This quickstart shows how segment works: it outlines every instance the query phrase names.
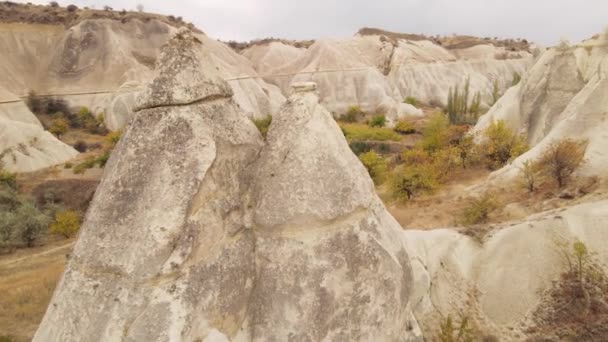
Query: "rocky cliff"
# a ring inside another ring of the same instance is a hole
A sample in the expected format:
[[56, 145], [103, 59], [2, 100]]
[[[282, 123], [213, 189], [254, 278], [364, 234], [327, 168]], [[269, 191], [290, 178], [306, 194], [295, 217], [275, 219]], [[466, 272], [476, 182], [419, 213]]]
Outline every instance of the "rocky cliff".
[[179, 31], [162, 51], [155, 75], [137, 100], [137, 112], [107, 165], [103, 180], [90, 208], [72, 256], [34, 341], [271, 341], [280, 340], [349, 341], [353, 340], [422, 341], [421, 333], [408, 305], [413, 285], [409, 256], [400, 237], [400, 228], [375, 195], [373, 183], [348, 146], [340, 130], [329, 114], [319, 103], [311, 84], [297, 90], [274, 118], [266, 143], [242, 110], [235, 104], [230, 86], [221, 77], [209, 55], [210, 45], [187, 31]]

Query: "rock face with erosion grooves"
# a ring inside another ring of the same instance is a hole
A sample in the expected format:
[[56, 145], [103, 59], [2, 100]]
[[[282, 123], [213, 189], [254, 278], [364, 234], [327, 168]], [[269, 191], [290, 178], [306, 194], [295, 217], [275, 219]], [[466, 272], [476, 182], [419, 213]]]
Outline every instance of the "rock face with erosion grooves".
[[71, 147], [65, 144], [44, 129], [38, 120], [17, 96], [0, 87], [0, 169], [5, 169], [12, 172], [30, 172], [65, 162], [75, 157], [79, 153]]
[[34, 341], [262, 341], [283, 340], [346, 341], [356, 340], [419, 341], [423, 339], [409, 308], [412, 279], [409, 259], [399, 236], [400, 228], [375, 195], [372, 181], [350, 150], [339, 129], [313, 92], [303, 89], [292, 96], [273, 121], [266, 146], [250, 119], [233, 102], [230, 87], [221, 79], [207, 53], [207, 45], [187, 31], [180, 31], [163, 50], [155, 77], [137, 101], [139, 109], [109, 161], [103, 179], [85, 221], [78, 242]]
[[608, 79], [608, 36], [603, 34], [572, 47], [560, 46], [546, 51], [518, 86], [512, 88], [481, 119], [474, 129], [478, 135], [494, 121], [503, 120], [514, 131], [526, 134], [532, 149], [492, 176], [495, 181], [506, 181], [517, 175], [523, 162], [537, 159], [546, 149], [551, 144], [562, 139], [587, 139], [586, 161], [579, 173], [589, 176], [605, 177], [605, 171], [608, 167], [608, 154], [605, 149], [608, 144]]

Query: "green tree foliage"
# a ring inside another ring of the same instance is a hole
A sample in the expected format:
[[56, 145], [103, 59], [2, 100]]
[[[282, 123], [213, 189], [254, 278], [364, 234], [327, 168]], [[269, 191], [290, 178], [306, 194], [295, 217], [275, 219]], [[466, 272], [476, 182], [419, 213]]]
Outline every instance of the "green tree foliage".
[[391, 189], [394, 197], [399, 200], [405, 201], [409, 200], [422, 193], [429, 193], [433, 191], [437, 188], [438, 184], [436, 173], [431, 166], [425, 165], [414, 165], [410, 166], [405, 166], [395, 172], [392, 180]]
[[552, 178], [557, 184], [559, 188], [565, 187], [573, 174], [584, 162], [584, 158], [587, 142], [568, 139], [565, 139], [551, 145], [544, 153], [538, 162], [540, 166], [540, 169], [544, 176]]
[[52, 234], [56, 234], [61, 235], [66, 238], [69, 238], [75, 235], [78, 231], [80, 227], [80, 219], [79, 215], [75, 212], [71, 210], [67, 210], [63, 211], [56, 212], [53, 223], [50, 225], [49, 230]]
[[114, 148], [118, 142], [119, 142], [122, 135], [122, 133], [119, 129], [118, 131], [113, 131], [108, 133], [104, 138], [105, 142], [109, 148]]
[[0, 247], [5, 248], [9, 248], [23, 245], [28, 247], [32, 247], [43, 236], [50, 221], [49, 216], [42, 211], [38, 209], [32, 200], [26, 197], [19, 195], [16, 190], [4, 185], [0, 185]]
[[481, 113], [481, 93], [477, 93], [471, 97], [470, 90], [470, 79], [467, 79], [463, 88], [462, 89], [457, 85], [449, 89], [447, 104], [445, 111], [451, 124], [458, 125], [468, 124], [471, 125], [476, 123]]
[[411, 97], [407, 97], [404, 101], [404, 103], [409, 104], [415, 107], [417, 107], [419, 106], [419, 102], [417, 98], [413, 97], [409, 96]]
[[461, 214], [461, 223], [464, 225], [471, 225], [487, 223], [492, 213], [499, 208], [499, 204], [496, 199], [496, 195], [488, 192], [481, 195], [482, 196], [470, 198], [467, 205], [463, 210]]
[[253, 121], [255, 125], [256, 126], [263, 137], [265, 139], [267, 136], [270, 126], [272, 122], [272, 117], [271, 115], [267, 115], [267, 116], [261, 119], [253, 119]]
[[442, 148], [446, 143], [446, 137], [445, 133], [449, 126], [449, 122], [447, 117], [441, 113], [437, 113], [431, 117], [425, 126], [422, 133], [423, 136], [421, 141], [421, 145], [424, 150], [430, 154], [432, 154], [436, 151]]
[[375, 184], [381, 184], [387, 170], [387, 160], [373, 151], [369, 151], [369, 152], [361, 154], [359, 158], [368, 171]]
[[462, 164], [459, 149], [453, 146], [448, 146], [436, 152], [433, 156], [433, 165], [436, 172], [437, 176], [440, 180], [445, 181], [451, 172], [458, 168]]
[[345, 114], [341, 119], [343, 121], [349, 123], [354, 123], [359, 121], [360, 119], [364, 114], [360, 107], [356, 105], [352, 105], [354, 106], [350, 106]]
[[540, 178], [540, 164], [532, 162], [528, 160], [524, 162], [520, 168], [521, 178], [521, 185], [531, 193], [536, 191], [537, 189]]
[[402, 136], [391, 129], [382, 127], [371, 127], [367, 125], [361, 124], [340, 124], [343, 133], [349, 142], [361, 141], [359, 142], [368, 141], [400, 141], [402, 138]]
[[372, 117], [368, 124], [372, 127], [384, 127], [386, 123], [386, 117], [383, 115], [374, 115], [376, 116]]
[[58, 137], [60, 137], [64, 135], [68, 130], [69, 126], [68, 122], [65, 119], [61, 118], [57, 118], [52, 121], [51, 125], [48, 130], [52, 134]]
[[490, 169], [497, 169], [505, 165], [510, 161], [527, 151], [528, 147], [525, 138], [512, 132], [506, 125], [504, 121], [501, 120], [492, 122], [488, 128], [484, 132], [485, 142], [479, 147], [485, 158], [487, 165]]
[[393, 129], [396, 132], [400, 134], [407, 135], [416, 133], [416, 130], [414, 126], [410, 121], [404, 120], [399, 120]]

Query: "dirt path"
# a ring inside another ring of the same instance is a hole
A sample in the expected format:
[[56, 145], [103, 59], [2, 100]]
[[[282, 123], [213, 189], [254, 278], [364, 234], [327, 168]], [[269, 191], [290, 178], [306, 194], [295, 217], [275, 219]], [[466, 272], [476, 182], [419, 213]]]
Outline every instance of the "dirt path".
[[18, 263], [35, 258], [41, 257], [66, 249], [71, 249], [75, 243], [75, 241], [70, 241], [62, 245], [41, 251], [37, 253], [31, 254], [16, 258], [9, 258], [8, 260], [4, 260], [0, 259], [0, 267], [10, 266], [10, 265]]

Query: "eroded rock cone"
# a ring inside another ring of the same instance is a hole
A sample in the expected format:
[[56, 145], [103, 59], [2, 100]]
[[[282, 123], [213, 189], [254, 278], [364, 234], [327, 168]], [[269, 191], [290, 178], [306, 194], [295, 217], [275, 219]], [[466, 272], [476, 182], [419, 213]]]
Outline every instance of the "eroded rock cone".
[[263, 141], [252, 122], [243, 115], [232, 100], [228, 86], [217, 76], [213, 67], [202, 62], [209, 60], [201, 43], [187, 31], [180, 31], [163, 50], [157, 76], [138, 101], [140, 108], [107, 164], [107, 169], [86, 218], [81, 234], [45, 317], [35, 337], [36, 341], [193, 341], [215, 328], [230, 336], [236, 333], [247, 313], [248, 303], [255, 276], [254, 239], [251, 230], [245, 230], [244, 214], [247, 166], [254, 162]]
[[188, 32], [182, 30], [165, 47], [156, 77], [139, 100], [139, 110], [110, 160], [67, 268], [34, 341], [419, 341], [421, 337], [408, 305], [412, 279], [408, 256], [400, 241], [400, 227], [388, 214], [374, 192], [372, 181], [350, 150], [339, 128], [308, 86], [299, 89], [273, 121], [265, 148], [255, 127], [232, 101], [229, 89], [217, 76], [204, 51], [204, 46]]

